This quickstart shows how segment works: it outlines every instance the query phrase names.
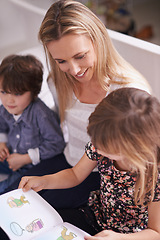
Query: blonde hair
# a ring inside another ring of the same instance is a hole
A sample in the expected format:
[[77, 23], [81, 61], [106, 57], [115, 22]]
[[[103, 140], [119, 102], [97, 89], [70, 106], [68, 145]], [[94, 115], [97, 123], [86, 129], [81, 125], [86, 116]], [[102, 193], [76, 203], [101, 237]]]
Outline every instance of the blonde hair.
[[146, 201], [149, 202], [153, 200], [154, 196], [154, 192], [158, 175], [158, 165], [160, 161], [159, 151], [160, 147], [160, 138], [159, 134], [160, 130], [160, 104], [157, 99], [146, 92], [135, 88], [122, 88], [112, 92], [104, 99], [101, 102], [96, 108], [89, 118], [89, 124], [87, 130], [95, 147], [110, 154], [121, 154], [126, 157], [132, 169], [131, 171], [136, 174], [137, 179], [135, 188], [134, 199], [136, 204], [142, 204]]
[[105, 26], [93, 12], [84, 5], [79, 2], [70, 0], [59, 0], [52, 5], [47, 12], [42, 22], [39, 33], [39, 38], [42, 42], [47, 56], [48, 56], [51, 68], [51, 76], [57, 90], [58, 95], [60, 115], [61, 121], [63, 121], [65, 117], [65, 110], [69, 105], [72, 99], [73, 91], [78, 87], [78, 81], [68, 74], [61, 71], [55, 61], [52, 57], [48, 51], [46, 46], [49, 42], [58, 40], [65, 35], [70, 34], [83, 34], [90, 38], [94, 47], [97, 58], [97, 62], [95, 68], [95, 74], [102, 88], [108, 90], [109, 83], [116, 82], [116, 78], [122, 79], [122, 81], [118, 81], [118, 84], [125, 84], [128, 82], [141, 82], [146, 85], [147, 83], [145, 79], [128, 63], [121, 57], [115, 49], [112, 43]]

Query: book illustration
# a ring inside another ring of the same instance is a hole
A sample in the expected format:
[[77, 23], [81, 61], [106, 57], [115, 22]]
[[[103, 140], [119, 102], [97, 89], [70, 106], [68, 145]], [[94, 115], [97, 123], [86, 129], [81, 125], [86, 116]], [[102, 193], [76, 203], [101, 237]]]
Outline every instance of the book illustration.
[[11, 208], [15, 207], [19, 207], [18, 208], [23, 206], [23, 205], [27, 203], [30, 204], [28, 200], [25, 200], [25, 196], [23, 195], [21, 195], [19, 199], [17, 198], [12, 197], [12, 196], [7, 199], [7, 203]]
[[39, 231], [42, 227], [43, 229], [44, 224], [41, 219], [37, 218], [39, 219], [36, 219], [33, 221], [28, 225], [27, 225], [25, 229], [29, 232], [34, 233], [32, 232]]
[[85, 235], [89, 235], [87, 233], [73, 225], [64, 221], [57, 211], [37, 193], [32, 190], [28, 190], [30, 191], [24, 193], [21, 189], [17, 189], [10, 192], [5, 193], [0, 196], [0, 226], [6, 233], [11, 240], [57, 240], [83, 240]]
[[10, 225], [10, 228], [13, 233], [17, 236], [20, 236], [24, 233], [22, 232], [26, 230], [22, 228], [21, 227], [18, 223], [14, 222], [13, 221]]
[[69, 230], [67, 228], [63, 226], [63, 230], [61, 232], [61, 236], [56, 239], [59, 240], [71, 240], [76, 237], [78, 236], [72, 232], [69, 232], [68, 236], [67, 234], [67, 230]]
[[26, 226], [24, 230], [18, 223], [14, 222], [11, 223], [10, 226], [11, 231], [17, 236], [22, 236], [23, 232], [26, 230], [28, 232], [32, 233], [36, 231], [38, 231], [42, 228], [43, 228], [44, 225], [41, 219], [38, 219], [40, 218], [34, 220]]

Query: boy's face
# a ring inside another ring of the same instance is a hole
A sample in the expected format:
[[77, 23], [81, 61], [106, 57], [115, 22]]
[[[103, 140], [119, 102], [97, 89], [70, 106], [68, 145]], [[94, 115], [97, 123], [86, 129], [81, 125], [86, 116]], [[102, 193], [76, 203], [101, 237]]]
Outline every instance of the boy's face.
[[0, 98], [1, 100], [3, 105], [7, 111], [11, 114], [18, 115], [22, 114], [25, 108], [30, 104], [33, 99], [31, 92], [28, 91], [23, 94], [14, 94], [3, 91], [2, 87], [1, 86], [1, 80], [0, 83]]

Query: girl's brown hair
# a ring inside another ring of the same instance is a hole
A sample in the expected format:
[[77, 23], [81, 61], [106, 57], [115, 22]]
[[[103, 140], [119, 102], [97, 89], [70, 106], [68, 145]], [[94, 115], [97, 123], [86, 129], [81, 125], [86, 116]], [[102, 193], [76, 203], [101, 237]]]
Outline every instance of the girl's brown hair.
[[151, 196], [147, 200], [149, 202], [153, 200], [154, 196], [154, 190], [156, 185], [158, 174], [158, 166], [160, 162], [160, 134], [159, 136], [160, 128], [160, 104], [157, 99], [146, 92], [135, 88], [121, 88], [110, 93], [96, 108], [89, 118], [88, 132], [95, 147], [109, 154], [121, 154], [127, 158], [132, 170], [137, 176], [134, 198], [136, 204], [142, 204], [146, 201], [146, 196]]

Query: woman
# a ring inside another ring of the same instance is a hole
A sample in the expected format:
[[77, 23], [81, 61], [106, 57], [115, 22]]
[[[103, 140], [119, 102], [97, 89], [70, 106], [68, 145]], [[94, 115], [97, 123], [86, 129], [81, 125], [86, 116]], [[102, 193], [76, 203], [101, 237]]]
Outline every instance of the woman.
[[[55, 102], [55, 109], [59, 115], [62, 127], [67, 144], [64, 153], [65, 159], [63, 155], [58, 156], [43, 166], [40, 164], [34, 167], [37, 169], [37, 175], [42, 175], [52, 173], [75, 165], [83, 155], [85, 144], [90, 140], [87, 131], [88, 118], [100, 101], [112, 91], [118, 88], [127, 87], [136, 87], [150, 92], [150, 88], [147, 82], [140, 73], [139, 73], [117, 53], [108, 35], [106, 28], [96, 15], [90, 11], [87, 7], [80, 3], [75, 1], [65, 0], [61, 0], [54, 3], [47, 12], [41, 25], [39, 33], [39, 38], [43, 44], [49, 63], [51, 72], [48, 83]], [[48, 190], [40, 193], [50, 204], [57, 208], [78, 207], [87, 201], [90, 191], [94, 190], [99, 188], [99, 174], [95, 169], [85, 181], [79, 186], [65, 190]], [[33, 174], [31, 170], [25, 175], [35, 175], [35, 169]]]
[[51, 70], [51, 77], [49, 80], [49, 85], [59, 113], [62, 125], [67, 124], [69, 139], [65, 152], [66, 159], [72, 166], [76, 164], [83, 154], [85, 144], [89, 138], [86, 132], [86, 128], [89, 115], [94, 111], [96, 105], [110, 92], [117, 88], [128, 86], [136, 87], [147, 91], [150, 89], [145, 79], [118, 54], [113, 45], [109, 37], [105, 26], [87, 7], [76, 1], [66, 1], [60, 0], [52, 5], [46, 14], [40, 28], [39, 34], [39, 38], [42, 42], [49, 59]]

